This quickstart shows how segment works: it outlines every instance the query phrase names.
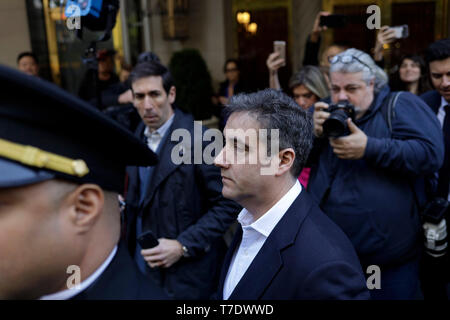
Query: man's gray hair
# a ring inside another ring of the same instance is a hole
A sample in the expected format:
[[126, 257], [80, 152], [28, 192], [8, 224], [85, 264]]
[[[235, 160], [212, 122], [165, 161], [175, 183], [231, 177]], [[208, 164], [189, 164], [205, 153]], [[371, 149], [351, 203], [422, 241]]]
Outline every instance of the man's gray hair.
[[279, 91], [271, 89], [265, 89], [265, 90], [249, 94], [239, 94], [232, 97], [229, 102], [226, 109], [228, 114], [239, 112], [247, 113], [256, 119], [260, 124], [260, 129], [267, 129], [268, 133], [268, 139], [267, 146], [270, 150], [270, 133], [271, 129], [279, 129], [279, 146], [280, 150], [291, 148], [295, 151], [295, 159], [291, 171], [292, 175], [296, 178], [298, 177], [305, 164], [312, 146], [313, 136], [312, 116], [297, 105], [294, 100], [285, 94]]
[[[363, 72], [363, 79], [368, 85], [372, 79], [374, 81], [374, 91], [379, 92], [388, 82], [388, 78], [384, 70], [380, 68], [368, 54], [362, 51], [358, 50], [354, 48], [351, 48], [335, 56], [336, 62], [333, 63], [333, 58], [330, 68], [330, 76], [331, 78], [331, 73], [335, 72], [352, 73]], [[341, 58], [345, 56], [351, 56], [355, 58], [351, 62], [347, 63], [343, 62]]]

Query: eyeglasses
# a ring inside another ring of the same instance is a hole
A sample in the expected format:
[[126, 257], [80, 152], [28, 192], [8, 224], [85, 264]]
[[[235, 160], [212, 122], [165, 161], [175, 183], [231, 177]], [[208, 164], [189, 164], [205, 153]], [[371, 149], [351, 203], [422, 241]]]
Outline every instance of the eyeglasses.
[[232, 68], [230, 69], [226, 69], [225, 71], [226, 73], [231, 72], [239, 71], [240, 70], [236, 68]]
[[373, 72], [371, 67], [365, 63], [357, 57], [352, 55], [347, 55], [337, 55], [328, 60], [332, 64], [334, 64], [338, 62], [341, 62], [345, 64], [349, 64], [353, 62], [354, 61], [356, 61], [368, 68], [371, 72]]

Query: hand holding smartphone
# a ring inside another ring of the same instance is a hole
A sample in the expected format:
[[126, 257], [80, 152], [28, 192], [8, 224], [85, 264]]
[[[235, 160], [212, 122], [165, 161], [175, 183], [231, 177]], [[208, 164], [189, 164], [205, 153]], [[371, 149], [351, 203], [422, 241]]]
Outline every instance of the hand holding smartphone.
[[395, 38], [399, 39], [406, 38], [409, 36], [409, 29], [408, 25], [404, 25], [400, 26], [391, 27], [388, 29], [394, 30], [395, 34]]
[[152, 231], [147, 231], [140, 235], [137, 240], [142, 249], [149, 249], [155, 247], [159, 244], [159, 242], [156, 237], [153, 233]]
[[283, 59], [284, 61], [285, 62], [281, 65], [279, 66], [286, 66], [286, 42], [284, 41], [274, 41], [274, 52], [279, 54], [279, 59]]

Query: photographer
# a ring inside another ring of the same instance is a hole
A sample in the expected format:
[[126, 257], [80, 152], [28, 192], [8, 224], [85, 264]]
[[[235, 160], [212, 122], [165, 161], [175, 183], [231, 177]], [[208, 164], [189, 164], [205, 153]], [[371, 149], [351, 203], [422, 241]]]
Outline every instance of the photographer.
[[[421, 249], [419, 209], [418, 201], [424, 197], [424, 188], [415, 188], [424, 175], [437, 171], [443, 161], [444, 150], [441, 130], [435, 116], [417, 96], [404, 91], [394, 100], [387, 85], [387, 76], [366, 53], [355, 49], [349, 49], [331, 59], [330, 74], [332, 104], [316, 103], [314, 109], [315, 159], [312, 168], [308, 189], [323, 211], [342, 228], [354, 245], [364, 270], [371, 265], [379, 265], [381, 272], [381, 289], [371, 290], [372, 299], [422, 299], [419, 280], [418, 262]], [[391, 115], [387, 111], [389, 105], [393, 106]], [[340, 128], [344, 128], [345, 132], [338, 132]]]
[[102, 99], [102, 93], [113, 85], [120, 82], [119, 78], [114, 71], [114, 59], [115, 51], [103, 49], [97, 52], [96, 57], [98, 64], [98, 68], [92, 68], [88, 69], [80, 85], [79, 91], [78, 93], [79, 97], [88, 102], [100, 110], [103, 110], [108, 107]]

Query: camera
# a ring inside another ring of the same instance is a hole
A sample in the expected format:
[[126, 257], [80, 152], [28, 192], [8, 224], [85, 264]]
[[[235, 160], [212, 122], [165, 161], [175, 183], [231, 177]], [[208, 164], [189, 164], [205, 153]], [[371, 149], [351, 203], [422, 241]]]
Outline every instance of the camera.
[[448, 243], [446, 217], [449, 211], [449, 202], [442, 198], [436, 198], [426, 206], [422, 214], [424, 237], [425, 252], [429, 255], [437, 258], [445, 255], [447, 250]]
[[335, 104], [331, 104], [327, 109], [323, 110], [330, 113], [329, 117], [323, 124], [323, 133], [325, 137], [333, 137], [333, 138], [342, 136], [347, 135], [349, 131], [347, 123], [347, 119], [350, 118], [353, 122], [355, 119], [355, 113], [356, 115], [355, 107], [346, 100], [342, 100]]

